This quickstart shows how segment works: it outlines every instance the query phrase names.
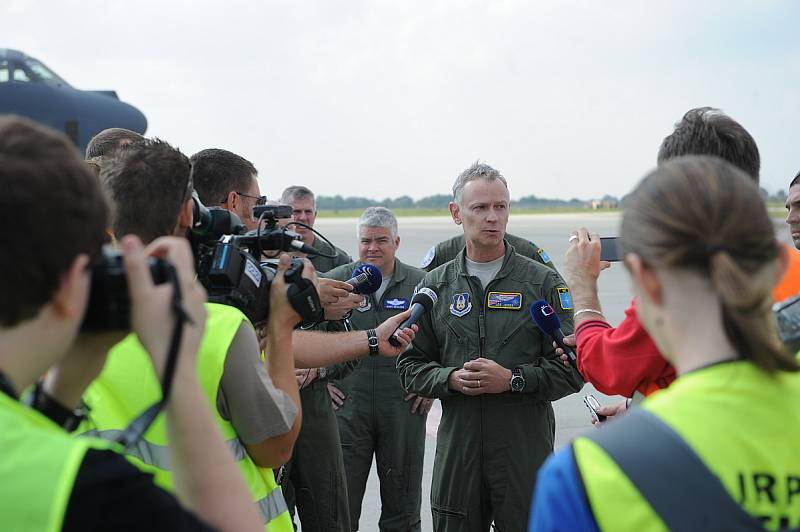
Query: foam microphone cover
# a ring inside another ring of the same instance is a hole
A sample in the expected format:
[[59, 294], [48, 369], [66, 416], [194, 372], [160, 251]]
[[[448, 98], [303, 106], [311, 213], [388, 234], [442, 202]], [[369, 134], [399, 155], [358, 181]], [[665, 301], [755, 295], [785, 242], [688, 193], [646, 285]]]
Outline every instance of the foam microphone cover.
[[550, 304], [543, 300], [539, 300], [530, 305], [530, 310], [531, 317], [538, 327], [545, 333], [553, 337], [554, 332], [561, 328], [560, 320], [558, 315]]
[[411, 305], [418, 303], [424, 307], [426, 312], [430, 311], [437, 301], [438, 297], [435, 291], [427, 287], [423, 287], [418, 290], [413, 296], [411, 301]]
[[352, 279], [363, 273], [367, 273], [367, 279], [364, 281], [354, 286], [353, 293], [364, 295], [372, 294], [378, 290], [382, 282], [382, 275], [380, 271], [376, 266], [366, 263], [368, 264], [362, 264], [355, 269], [352, 275]]

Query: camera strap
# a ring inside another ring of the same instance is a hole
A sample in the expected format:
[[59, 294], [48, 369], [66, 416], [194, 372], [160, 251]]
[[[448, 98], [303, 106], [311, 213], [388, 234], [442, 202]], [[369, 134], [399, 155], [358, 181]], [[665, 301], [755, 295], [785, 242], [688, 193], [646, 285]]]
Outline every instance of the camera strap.
[[175, 315], [174, 325], [161, 384], [162, 396], [161, 400], [149, 407], [130, 423], [126, 429], [115, 439], [127, 450], [133, 448], [164, 408], [169, 398], [184, 328], [186, 322], [193, 323], [183, 306], [182, 294], [176, 271], [173, 265], [168, 264], [166, 269], [167, 279], [173, 286], [171, 305], [172, 310]]

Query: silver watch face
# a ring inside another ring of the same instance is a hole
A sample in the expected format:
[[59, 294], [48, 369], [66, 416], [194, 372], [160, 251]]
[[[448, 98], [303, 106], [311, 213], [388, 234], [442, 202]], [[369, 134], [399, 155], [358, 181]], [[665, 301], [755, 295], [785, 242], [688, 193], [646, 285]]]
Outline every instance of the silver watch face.
[[517, 392], [524, 390], [525, 383], [524, 378], [518, 375], [514, 375], [511, 380], [511, 387], [512, 391]]

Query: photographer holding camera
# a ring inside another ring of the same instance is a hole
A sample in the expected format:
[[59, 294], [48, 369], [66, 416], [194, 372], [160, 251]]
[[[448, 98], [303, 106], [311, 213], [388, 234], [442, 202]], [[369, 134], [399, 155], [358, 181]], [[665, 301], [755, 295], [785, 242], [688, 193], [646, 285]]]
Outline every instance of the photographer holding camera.
[[[299, 395], [294, 377], [292, 353], [292, 328], [300, 319], [287, 300], [283, 279], [287, 259], [282, 259], [270, 296], [266, 366], [262, 362], [258, 342], [253, 328], [243, 313], [233, 306], [205, 303], [208, 318], [198, 357], [198, 372], [206, 398], [257, 504], [267, 530], [292, 530], [285, 503], [272, 471], [288, 459], [300, 426]], [[125, 148], [103, 166], [101, 177], [113, 205], [113, 231], [115, 235], [133, 234], [148, 242], [162, 235], [183, 235], [192, 226], [193, 212], [191, 169], [188, 158], [163, 141], [149, 140]], [[159, 398], [158, 381], [135, 337], [129, 336], [111, 350], [106, 368], [83, 397], [92, 412], [80, 432], [89, 430], [107, 439], [115, 437], [141, 412]], [[163, 453], [171, 439], [164, 429], [163, 416], [159, 416], [139, 444], [131, 451], [132, 461], [145, 470], [153, 472], [161, 486], [173, 488], [172, 466]]]
[[[0, 117], [0, 178], [5, 192], [0, 199], [0, 222], [4, 225], [0, 302], [0, 449], [4, 457], [0, 470], [0, 516], [6, 529], [18, 531], [96, 530], [101, 529], [150, 530], [258, 530], [259, 520], [209, 410], [205, 407], [195, 365], [195, 355], [205, 324], [204, 290], [193, 281], [194, 272], [188, 246], [175, 239], [158, 239], [145, 250], [134, 236], [122, 241], [132, 304], [130, 321], [152, 364], [161, 374], [176, 318], [170, 303], [184, 309], [186, 317], [177, 351], [171, 398], [166, 407], [166, 424], [171, 443], [169, 453], [174, 473], [176, 497], [156, 486], [151, 477], [137, 470], [108, 443], [89, 438], [70, 438], [59, 425], [74, 424], [77, 418], [68, 408], [76, 406], [85, 387], [103, 367], [107, 346], [116, 339], [112, 336], [79, 334], [89, 296], [91, 277], [90, 264], [100, 255], [109, 213], [97, 181], [64, 135], [24, 119]], [[159, 255], [175, 268], [176, 282], [155, 287], [147, 271], [146, 255]], [[32, 409], [18, 401], [20, 394], [50, 369], [48, 391], [35, 386]]]

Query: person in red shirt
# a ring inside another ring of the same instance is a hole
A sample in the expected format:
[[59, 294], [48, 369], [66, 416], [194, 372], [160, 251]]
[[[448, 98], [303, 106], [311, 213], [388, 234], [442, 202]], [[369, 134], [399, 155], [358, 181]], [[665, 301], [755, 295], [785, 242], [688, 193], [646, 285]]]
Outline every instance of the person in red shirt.
[[[564, 264], [565, 277], [573, 295], [575, 335], [564, 340], [566, 344], [577, 348], [578, 369], [585, 379], [601, 392], [610, 395], [622, 395], [631, 399], [637, 392], [644, 397], [668, 386], [675, 378], [675, 370], [663, 357], [637, 317], [635, 299], [625, 313], [625, 319], [615, 328], [603, 316], [597, 292], [597, 280], [600, 273], [608, 264], [600, 261], [600, 235], [581, 229], [572, 233]], [[671, 158], [686, 155], [713, 155], [721, 158], [745, 171], [758, 183], [760, 166], [760, 158], [757, 146], [751, 135], [737, 122], [718, 109], [705, 107], [689, 110], [675, 126], [674, 132], [663, 140], [657, 158], [659, 164]], [[612, 416], [626, 410], [627, 401], [616, 405], [604, 407], [599, 413]]]

